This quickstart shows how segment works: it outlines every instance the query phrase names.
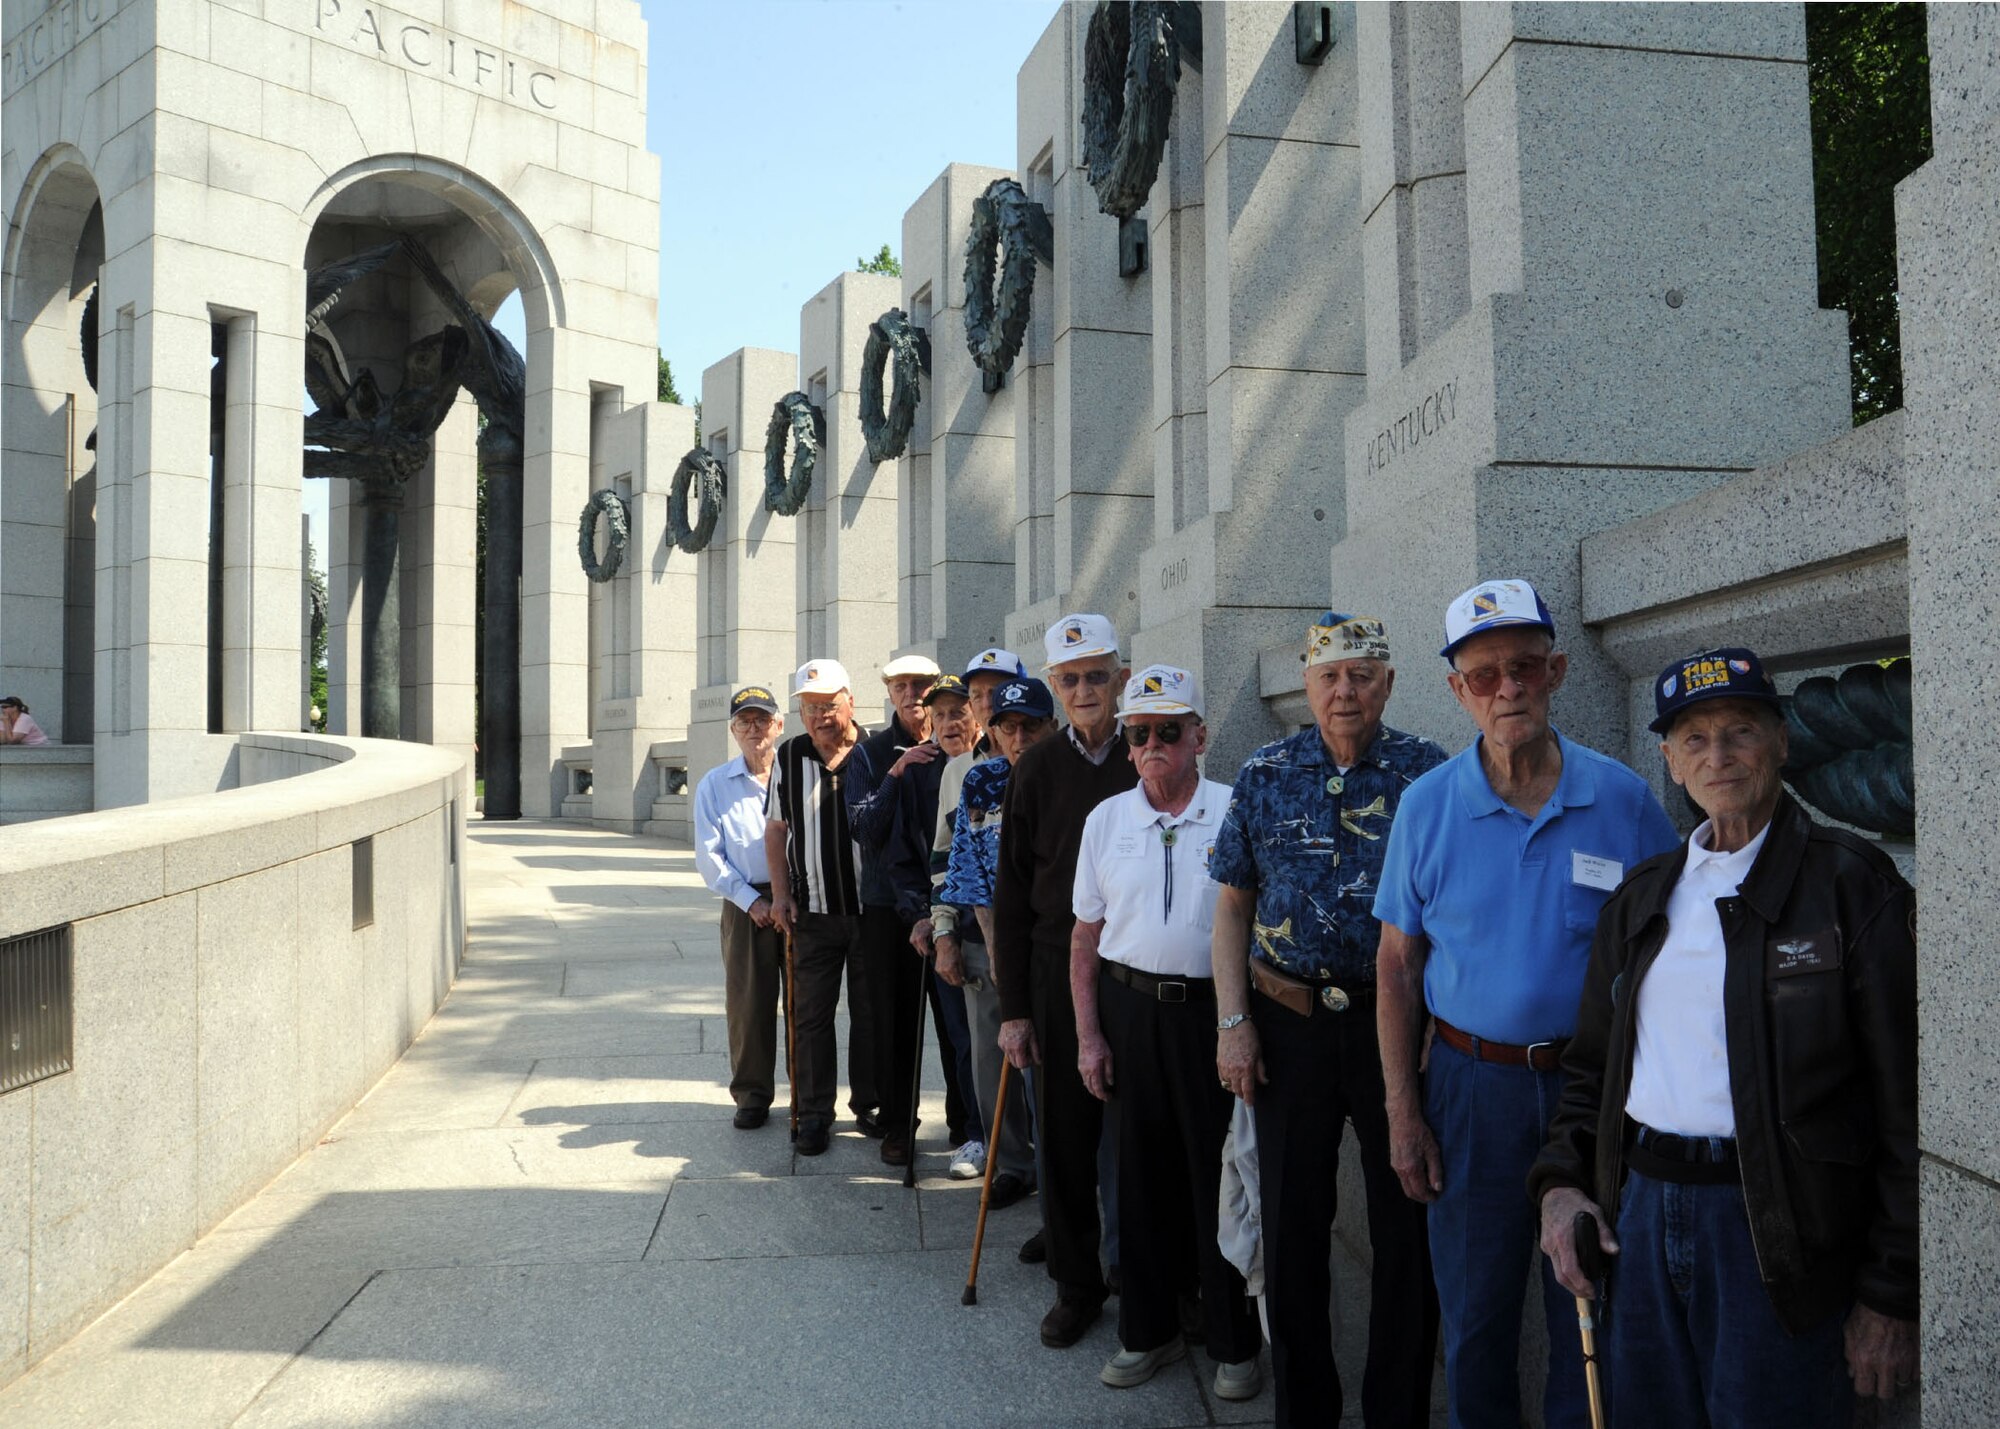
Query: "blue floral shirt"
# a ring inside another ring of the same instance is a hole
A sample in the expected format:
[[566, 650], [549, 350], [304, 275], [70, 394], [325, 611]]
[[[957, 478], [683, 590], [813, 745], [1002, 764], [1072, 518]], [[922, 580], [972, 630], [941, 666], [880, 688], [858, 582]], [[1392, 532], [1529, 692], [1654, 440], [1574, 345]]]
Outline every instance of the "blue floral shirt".
[[1210, 874], [1217, 882], [1257, 893], [1250, 954], [1268, 965], [1299, 978], [1361, 988], [1373, 984], [1380, 925], [1372, 913], [1390, 828], [1405, 788], [1448, 757], [1438, 744], [1382, 726], [1358, 763], [1341, 775], [1315, 726], [1257, 749], [1243, 765], [1211, 859]]
[[952, 826], [951, 846], [945, 879], [939, 893], [940, 900], [965, 908], [991, 906], [998, 868], [1002, 805], [1013, 767], [1002, 756], [973, 765], [965, 774], [958, 810]]

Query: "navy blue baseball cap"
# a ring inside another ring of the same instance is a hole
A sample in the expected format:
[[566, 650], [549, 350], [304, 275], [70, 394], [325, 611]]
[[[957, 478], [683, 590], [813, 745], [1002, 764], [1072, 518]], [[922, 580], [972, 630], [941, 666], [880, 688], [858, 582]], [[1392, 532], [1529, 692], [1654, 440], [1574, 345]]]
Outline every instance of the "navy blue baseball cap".
[[1042, 680], [1032, 677], [1023, 677], [1008, 681], [993, 692], [988, 723], [995, 722], [1004, 715], [1017, 714], [1039, 719], [1053, 718], [1054, 702], [1051, 692]]
[[1718, 647], [1672, 662], [1662, 670], [1654, 685], [1656, 717], [1648, 727], [1655, 733], [1665, 734], [1682, 711], [1703, 701], [1720, 698], [1746, 699], [1779, 707], [1779, 697], [1758, 656], [1746, 647]]
[[773, 715], [780, 714], [780, 707], [774, 695], [766, 687], [751, 685], [738, 690], [732, 695], [728, 707], [729, 716], [733, 719], [736, 715], [747, 710], [757, 710]]

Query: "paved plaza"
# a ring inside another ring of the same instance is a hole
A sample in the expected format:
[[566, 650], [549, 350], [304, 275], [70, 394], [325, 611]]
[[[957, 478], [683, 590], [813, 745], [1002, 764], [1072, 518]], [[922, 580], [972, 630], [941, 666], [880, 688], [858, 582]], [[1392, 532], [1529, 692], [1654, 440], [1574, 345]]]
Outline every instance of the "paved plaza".
[[[1269, 1422], [1271, 1397], [1231, 1406], [1208, 1392], [1212, 1366], [1199, 1352], [1138, 1390], [1110, 1392], [1095, 1377], [1116, 1344], [1110, 1313], [1073, 1351], [1049, 1352], [1036, 1339], [1049, 1282], [1014, 1256], [1039, 1221], [1032, 1198], [991, 1217], [977, 1307], [960, 1306], [979, 1185], [946, 1180], [941, 1085], [931, 1056], [916, 1192], [845, 1121], [824, 1158], [794, 1158], [784, 1129], [784, 1086], [772, 1122], [756, 1133], [732, 1129], [715, 908], [684, 847], [577, 826], [471, 825], [469, 949], [454, 992], [407, 1054], [317, 1148], [68, 1346], [0, 1394], [0, 1424], [28, 1426], [201, 1425], [1119, 1424], [1173, 1426]], [[1342, 1363], [1356, 1417], [1363, 1318], [1342, 1307]], [[1344, 1289], [1360, 1285], [1358, 1267], [1339, 1266]]]

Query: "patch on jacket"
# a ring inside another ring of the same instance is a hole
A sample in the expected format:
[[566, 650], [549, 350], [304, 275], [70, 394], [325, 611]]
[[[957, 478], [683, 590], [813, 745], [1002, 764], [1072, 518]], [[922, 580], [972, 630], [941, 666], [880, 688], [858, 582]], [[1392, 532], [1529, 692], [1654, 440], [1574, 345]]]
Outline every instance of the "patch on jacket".
[[1778, 978], [1836, 970], [1842, 966], [1842, 950], [1837, 928], [1830, 927], [1809, 935], [1792, 935], [1767, 941], [1767, 976]]

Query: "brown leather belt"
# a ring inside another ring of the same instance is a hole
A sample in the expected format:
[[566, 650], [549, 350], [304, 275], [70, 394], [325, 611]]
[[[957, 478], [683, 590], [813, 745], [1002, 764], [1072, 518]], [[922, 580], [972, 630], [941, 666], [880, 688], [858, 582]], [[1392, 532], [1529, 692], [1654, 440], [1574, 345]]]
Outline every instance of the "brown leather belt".
[[1328, 984], [1313, 984], [1280, 972], [1254, 957], [1248, 963], [1251, 982], [1256, 991], [1297, 1015], [1309, 1017], [1316, 1011], [1345, 1012], [1373, 997], [1374, 988], [1343, 988]]
[[1105, 975], [1163, 1003], [1181, 1003], [1214, 999], [1213, 978], [1180, 977], [1172, 978], [1155, 975], [1109, 959], [1104, 959], [1101, 965]]
[[1481, 1061], [1542, 1071], [1556, 1071], [1568, 1038], [1527, 1045], [1509, 1044], [1478, 1038], [1455, 1027], [1440, 1018], [1435, 1018], [1436, 1035], [1455, 1050]]

